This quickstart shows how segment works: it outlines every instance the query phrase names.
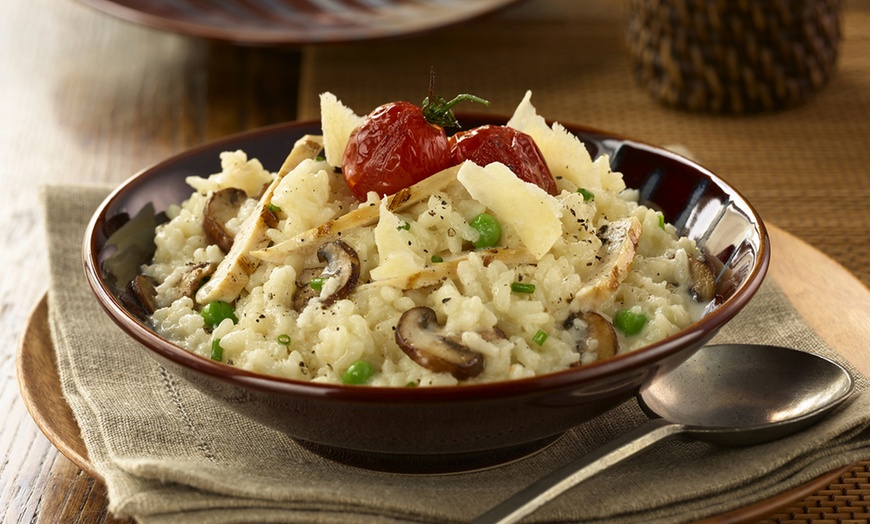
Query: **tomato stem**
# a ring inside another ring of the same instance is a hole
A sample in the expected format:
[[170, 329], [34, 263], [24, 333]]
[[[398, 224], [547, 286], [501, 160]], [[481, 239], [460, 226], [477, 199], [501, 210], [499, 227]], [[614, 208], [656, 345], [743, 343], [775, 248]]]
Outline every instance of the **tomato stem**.
[[488, 106], [489, 102], [486, 100], [471, 94], [459, 94], [450, 101], [446, 101], [441, 97], [434, 94], [434, 69], [430, 71], [430, 79], [428, 96], [423, 101], [421, 106], [424, 117], [429, 123], [443, 128], [450, 127], [460, 127], [459, 123], [452, 111], [453, 107], [462, 102], [467, 101], [479, 103]]
[[486, 100], [471, 94], [461, 94], [446, 102], [441, 96], [426, 97], [422, 104], [422, 108], [424, 116], [429, 123], [445, 128], [448, 127], [460, 127], [458, 121], [453, 113], [452, 108], [461, 102], [468, 101], [480, 103], [488, 106], [489, 102]]

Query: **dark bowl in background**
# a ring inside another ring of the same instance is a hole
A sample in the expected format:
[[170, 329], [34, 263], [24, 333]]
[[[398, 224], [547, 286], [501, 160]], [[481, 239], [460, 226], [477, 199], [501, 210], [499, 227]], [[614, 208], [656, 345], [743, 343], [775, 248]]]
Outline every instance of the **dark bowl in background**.
[[[277, 170], [296, 140], [304, 134], [320, 134], [320, 122], [295, 122], [249, 131], [200, 146], [141, 171], [118, 187], [97, 210], [85, 234], [83, 256], [86, 275], [98, 301], [113, 321], [165, 367], [226, 407], [285, 433], [315, 452], [359, 466], [396, 471], [437, 472], [475, 468], [510, 460], [545, 446], [573, 427], [603, 413], [634, 396], [644, 382], [675, 367], [707, 342], [748, 303], [763, 281], [769, 262], [769, 240], [761, 218], [739, 192], [698, 164], [657, 147], [578, 125], [565, 125], [585, 143], [593, 157], [608, 153], [613, 171], [621, 171], [628, 187], [640, 190], [641, 202], [658, 210], [684, 235], [696, 240], [717, 272], [717, 291], [723, 300], [700, 320], [675, 335], [634, 352], [578, 368], [520, 380], [452, 387], [386, 388], [317, 384], [252, 373], [195, 355], [160, 336], [125, 299], [123, 283], [115, 283], [106, 262], [118, 255], [106, 239], [124, 224], [140, 223], [138, 234], [147, 240], [162, 211], [185, 200], [193, 190], [183, 180], [190, 175], [206, 176], [220, 171], [219, 152], [240, 149], [259, 159], [268, 170]], [[462, 114], [464, 127], [507, 122], [502, 116]], [[125, 254], [137, 264], [147, 261], [151, 255], [144, 249]]]

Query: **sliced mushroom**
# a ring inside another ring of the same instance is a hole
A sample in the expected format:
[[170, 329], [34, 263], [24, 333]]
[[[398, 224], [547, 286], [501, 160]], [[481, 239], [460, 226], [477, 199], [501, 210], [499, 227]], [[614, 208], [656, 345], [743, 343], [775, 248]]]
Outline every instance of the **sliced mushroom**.
[[[424, 268], [418, 272], [407, 275], [376, 281], [367, 285], [378, 286], [390, 286], [405, 290], [422, 288], [438, 284], [447, 278], [455, 276], [459, 263], [468, 260], [468, 254], [453, 258], [451, 258]], [[484, 266], [488, 266], [495, 261], [501, 261], [512, 267], [523, 264], [531, 264], [536, 262], [535, 258], [527, 249], [495, 248], [474, 252], [482, 257]]]
[[433, 372], [447, 372], [459, 380], [475, 377], [483, 371], [485, 362], [483, 354], [472, 350], [459, 342], [459, 336], [446, 334], [438, 323], [435, 311], [427, 307], [416, 307], [406, 311], [399, 320], [395, 334], [396, 342], [406, 354], [419, 365]]
[[333, 293], [322, 299], [322, 303], [327, 306], [332, 304], [338, 300], [345, 298], [354, 290], [358, 282], [360, 274], [360, 263], [357, 253], [343, 241], [337, 240], [325, 244], [320, 247], [317, 253], [318, 260], [327, 264], [322, 274], [323, 277], [339, 279], [339, 285]]
[[689, 257], [688, 264], [690, 273], [693, 283], [690, 292], [695, 300], [702, 303], [710, 302], [714, 299], [716, 292], [716, 285], [714, 276], [712, 270], [708, 264], [704, 259], [699, 258]]
[[[284, 261], [288, 255], [304, 247], [317, 245], [317, 241], [328, 240], [357, 227], [367, 226], [377, 221], [380, 212], [378, 205], [367, 205], [308, 230], [266, 249], [255, 251], [252, 255], [267, 262], [280, 263]], [[442, 171], [431, 176], [416, 184], [400, 190], [394, 194], [387, 197], [387, 209], [392, 212], [400, 211], [422, 200], [443, 189], [450, 183], [456, 180], [456, 175], [459, 168], [457, 166]]]
[[192, 265], [176, 285], [177, 294], [172, 301], [182, 296], [193, 297], [198, 290], [216, 270], [217, 264], [213, 262], [202, 262], [197, 264]]
[[203, 221], [203, 227], [206, 237], [210, 243], [217, 245], [227, 254], [232, 247], [234, 236], [226, 227], [227, 222], [237, 216], [243, 204], [248, 199], [247, 194], [243, 190], [231, 187], [218, 190], [209, 197], [204, 210]]
[[626, 278], [633, 264], [636, 251], [636, 247], [642, 232], [642, 225], [636, 217], [630, 217], [610, 223], [599, 234], [602, 241], [602, 246], [597, 257], [599, 261], [596, 267], [596, 271], [576, 293], [572, 303], [576, 309], [588, 309], [596, 307], [612, 295]]
[[132, 280], [129, 285], [129, 291], [135, 298], [139, 306], [149, 315], [153, 314], [157, 307], [157, 292], [152, 279], [142, 274], [137, 274]]
[[616, 333], [611, 323], [602, 315], [593, 311], [586, 311], [570, 314], [563, 323], [563, 328], [568, 331], [576, 333], [576, 348], [578, 352], [595, 351], [599, 359], [604, 359], [614, 357], [618, 350], [618, 341]]
[[298, 275], [296, 281], [296, 289], [292, 301], [293, 309], [299, 313], [303, 310], [310, 300], [318, 296], [320, 292], [309, 286], [312, 280], [319, 277], [322, 273], [322, 268], [308, 268], [301, 271]]
[[322, 245], [318, 250], [317, 255], [319, 261], [326, 264], [325, 268], [311, 268], [301, 271], [297, 282], [297, 290], [293, 300], [293, 308], [300, 312], [310, 300], [319, 294], [309, 283], [315, 278], [335, 278], [339, 280], [336, 290], [320, 300], [323, 306], [328, 306], [350, 295], [356, 287], [359, 280], [361, 266], [357, 253], [343, 241], [337, 240]]
[[234, 241], [232, 247], [219, 265], [211, 279], [196, 292], [196, 301], [201, 304], [216, 301], [233, 302], [248, 282], [250, 276], [259, 264], [260, 260], [251, 256], [251, 252], [264, 248], [269, 242], [267, 232], [271, 224], [276, 224], [276, 217], [269, 207], [273, 193], [284, 176], [307, 159], [313, 159], [322, 149], [322, 137], [310, 135], [306, 135], [298, 140], [274, 179], [257, 203], [257, 209], [246, 219]]
[[[162, 291], [161, 303], [167, 305], [182, 297], [193, 297], [197, 291], [215, 271], [217, 264], [213, 262], [203, 262], [195, 264], [191, 262], [187, 266], [186, 272], [169, 285], [168, 289]], [[152, 280], [140, 274], [131, 284], [130, 288], [139, 301], [143, 302], [143, 295], [153, 295], [154, 308], [148, 311], [149, 315], [161, 305], [156, 301], [157, 293]]]

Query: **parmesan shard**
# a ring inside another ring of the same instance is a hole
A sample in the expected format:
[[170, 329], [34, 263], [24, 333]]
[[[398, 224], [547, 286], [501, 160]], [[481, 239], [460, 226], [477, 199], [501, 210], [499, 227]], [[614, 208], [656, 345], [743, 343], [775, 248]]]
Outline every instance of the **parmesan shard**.
[[424, 260], [411, 245], [410, 235], [403, 227], [406, 222], [397, 215], [390, 211], [386, 200], [381, 200], [378, 222], [374, 229], [374, 237], [379, 258], [378, 265], [370, 270], [370, 278], [375, 281], [393, 277], [414, 274], [425, 266]]
[[[367, 226], [376, 222], [380, 215], [379, 207], [375, 205], [366, 205], [352, 211], [265, 249], [252, 252], [253, 256], [270, 263], [282, 263], [287, 256], [303, 248], [314, 248], [323, 242], [331, 240], [353, 228]], [[419, 202], [428, 198], [433, 194], [446, 188], [451, 182], [455, 181], [460, 166], [455, 166], [435, 174], [409, 187], [402, 189], [386, 198], [386, 209], [391, 212], [401, 211]]]
[[609, 223], [605, 230], [599, 236], [603, 243], [599, 253], [600, 261], [597, 265], [595, 272], [579, 290], [575, 295], [572, 304], [574, 310], [586, 310], [595, 308], [613, 295], [630, 272], [635, 256], [637, 244], [643, 229], [641, 222], [634, 216]]
[[209, 281], [198, 290], [195, 297], [198, 303], [205, 304], [215, 301], [233, 302], [247, 283], [250, 275], [259, 265], [260, 260], [250, 255], [252, 251], [265, 247], [269, 242], [266, 232], [277, 223], [274, 213], [269, 209], [272, 196], [276, 188], [285, 175], [300, 165], [303, 161], [315, 158], [323, 147], [321, 136], [306, 135], [297, 141], [275, 178], [266, 189], [258, 202], [257, 207], [243, 223], [233, 242], [231, 249], [220, 263]]
[[548, 126], [546, 120], [538, 114], [531, 102], [531, 90], [527, 92], [506, 125], [531, 136], [541, 151], [555, 179], [567, 181], [579, 187], [591, 190], [603, 188], [609, 191], [619, 192], [625, 189], [624, 181], [620, 175], [611, 171], [608, 158], [605, 154], [593, 161], [584, 144], [574, 135], [558, 122]]
[[523, 244], [536, 260], [540, 260], [562, 235], [561, 206], [558, 200], [536, 185], [521, 180], [505, 165], [497, 162], [481, 167], [466, 161], [456, 177], [472, 197], [487, 207], [504, 224], [510, 224]]
[[351, 133], [364, 121], [364, 117], [355, 114], [352, 110], [341, 103], [333, 93], [325, 92], [319, 96], [320, 103], [321, 121], [326, 162], [333, 167], [341, 167], [343, 155]]

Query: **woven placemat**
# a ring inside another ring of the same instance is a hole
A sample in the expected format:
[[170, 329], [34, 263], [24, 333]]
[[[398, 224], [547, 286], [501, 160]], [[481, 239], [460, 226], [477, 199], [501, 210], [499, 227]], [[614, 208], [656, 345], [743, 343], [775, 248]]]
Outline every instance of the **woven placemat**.
[[465, 110], [511, 113], [527, 89], [533, 90], [533, 103], [545, 117], [602, 128], [659, 145], [682, 144], [704, 165], [737, 187], [765, 218], [835, 258], [865, 283], [870, 285], [870, 245], [865, 224], [870, 222], [870, 155], [866, 143], [870, 133], [870, 78], [870, 3], [849, 2], [843, 19], [843, 38], [837, 70], [826, 87], [801, 106], [785, 111], [749, 116], [717, 116], [670, 109], [658, 104], [633, 78], [624, 37], [623, 13], [620, 2], [575, 2], [571, 0], [536, 0], [494, 18], [417, 38], [305, 49], [303, 57], [300, 96], [300, 117], [318, 118], [318, 93], [329, 90], [359, 113], [366, 113], [383, 102], [398, 99], [419, 102], [425, 96], [430, 64], [436, 68], [438, 90], [445, 98], [460, 92], [472, 92], [492, 101], [491, 107], [463, 106]]
[[[836, 259], [866, 284], [870, 284], [870, 238], [865, 227], [870, 221], [870, 153], [866, 144], [870, 133], [870, 35], [870, 2], [859, 0], [845, 4], [843, 35], [836, 71], [825, 88], [795, 109], [749, 116], [720, 116], [670, 109], [659, 104], [633, 79], [625, 38], [623, 4], [609, 1], [539, 0], [479, 22], [415, 38], [371, 43], [310, 48], [303, 52], [300, 94], [300, 117], [318, 118], [318, 93], [329, 90], [361, 115], [389, 100], [421, 101], [425, 95], [430, 65], [436, 67], [438, 91], [445, 97], [467, 91], [491, 100], [490, 108], [469, 107], [465, 110], [510, 114], [528, 88], [539, 113], [549, 118], [601, 128], [658, 145], [680, 145], [704, 165], [739, 189], [765, 218]], [[856, 464], [840, 481], [770, 517], [769, 522], [866, 522], [870, 515], [870, 460]]]

